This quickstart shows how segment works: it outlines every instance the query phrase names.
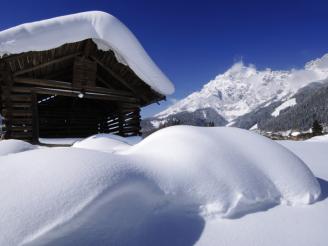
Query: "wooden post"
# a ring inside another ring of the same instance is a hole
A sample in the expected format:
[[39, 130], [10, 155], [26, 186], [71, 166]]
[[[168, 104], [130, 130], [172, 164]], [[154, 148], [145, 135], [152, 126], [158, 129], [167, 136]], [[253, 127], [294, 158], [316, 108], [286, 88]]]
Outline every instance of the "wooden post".
[[5, 124], [6, 130], [4, 137], [6, 139], [7, 139], [11, 138], [12, 128], [12, 103], [11, 90], [14, 82], [13, 79], [11, 72], [7, 63], [4, 63], [3, 80], [4, 84], [6, 87], [3, 92], [3, 96], [5, 96], [4, 100], [3, 100], [6, 111], [6, 115], [3, 115]]
[[124, 122], [125, 120], [123, 114], [124, 114], [123, 112], [119, 112], [118, 115], [119, 127], [118, 131], [119, 129], [119, 134], [120, 136], [124, 136]]
[[38, 105], [37, 95], [38, 94], [34, 93], [32, 95], [32, 139], [33, 143], [39, 143], [39, 122]]

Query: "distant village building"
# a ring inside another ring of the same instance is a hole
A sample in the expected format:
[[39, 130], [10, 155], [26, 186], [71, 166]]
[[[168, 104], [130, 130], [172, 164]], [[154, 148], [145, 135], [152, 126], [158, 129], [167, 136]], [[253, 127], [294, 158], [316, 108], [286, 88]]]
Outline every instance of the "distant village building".
[[85, 137], [98, 133], [111, 133], [123, 136], [140, 135], [140, 108], [163, 99], [174, 91], [174, 86], [153, 62], [131, 32], [113, 16], [102, 12], [87, 12], [23, 25], [0, 32], [0, 103], [1, 116], [3, 116], [4, 138], [12, 138], [25, 140], [37, 143], [40, 137], [47, 138]]

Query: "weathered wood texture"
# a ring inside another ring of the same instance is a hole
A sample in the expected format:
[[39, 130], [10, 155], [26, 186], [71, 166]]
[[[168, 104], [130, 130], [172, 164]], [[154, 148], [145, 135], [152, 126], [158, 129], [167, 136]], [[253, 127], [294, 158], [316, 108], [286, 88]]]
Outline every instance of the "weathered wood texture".
[[113, 52], [98, 50], [93, 41], [90, 39], [79, 42], [67, 44], [51, 50], [35, 52], [27, 52], [15, 55], [3, 56], [0, 60], [0, 111], [4, 119], [3, 124], [5, 128], [5, 138], [17, 138], [37, 143], [39, 137], [83, 137], [100, 132], [113, 133], [125, 136], [136, 135], [140, 134], [140, 107], [162, 100], [164, 96], [154, 91], [145, 83], [128, 67], [118, 62]]
[[73, 86], [80, 87], [88, 86], [91, 87], [95, 87], [96, 85], [97, 70], [97, 66], [96, 62], [91, 61], [91, 60], [79, 57], [76, 57], [74, 61], [73, 72]]

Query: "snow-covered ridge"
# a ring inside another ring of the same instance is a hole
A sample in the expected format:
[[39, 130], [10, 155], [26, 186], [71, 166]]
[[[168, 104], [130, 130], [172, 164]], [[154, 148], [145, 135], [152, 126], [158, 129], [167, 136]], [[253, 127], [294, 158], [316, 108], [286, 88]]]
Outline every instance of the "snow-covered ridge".
[[98, 11], [90, 11], [81, 13], [58, 17], [46, 20], [23, 24], [0, 32], [0, 54], [15, 54], [30, 51], [40, 51], [55, 48], [66, 43], [70, 43], [92, 38], [101, 50], [113, 50], [119, 61], [129, 66], [139, 77], [156, 91], [164, 95], [171, 95], [174, 91], [174, 87], [172, 83], [150, 58], [137, 39], [129, 29], [115, 17], [107, 13]]
[[207, 108], [213, 108], [228, 121], [231, 121], [238, 117], [250, 112], [261, 105], [272, 103], [274, 101], [285, 100], [291, 96], [299, 89], [312, 82], [322, 80], [328, 78], [328, 53], [322, 57], [306, 63], [303, 69], [296, 69], [276, 71], [270, 69], [258, 70], [253, 64], [246, 65], [242, 62], [238, 62], [224, 73], [219, 75], [214, 79], [204, 85], [201, 91], [193, 93], [181, 100], [162, 112], [156, 115], [159, 119], [184, 111], [193, 112], [198, 109]]

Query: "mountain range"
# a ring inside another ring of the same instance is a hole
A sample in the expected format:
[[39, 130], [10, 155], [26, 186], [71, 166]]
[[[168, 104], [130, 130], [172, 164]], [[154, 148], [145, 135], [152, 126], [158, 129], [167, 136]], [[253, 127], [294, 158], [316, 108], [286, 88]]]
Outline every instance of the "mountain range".
[[202, 126], [210, 124], [217, 126], [233, 126], [248, 129], [256, 129], [268, 131], [283, 131], [292, 129], [305, 130], [310, 128], [314, 119], [316, 119], [323, 123], [328, 123], [328, 112], [326, 112], [328, 107], [328, 53], [320, 58], [311, 61], [305, 64], [304, 68], [300, 69], [282, 70], [273, 70], [268, 68], [263, 70], [259, 70], [252, 64], [246, 65], [242, 62], [236, 63], [229, 69], [204, 85], [202, 89], [189, 95], [153, 117], [145, 119], [142, 123], [143, 131], [146, 132], [172, 121], [179, 121], [180, 124], [185, 124]]

